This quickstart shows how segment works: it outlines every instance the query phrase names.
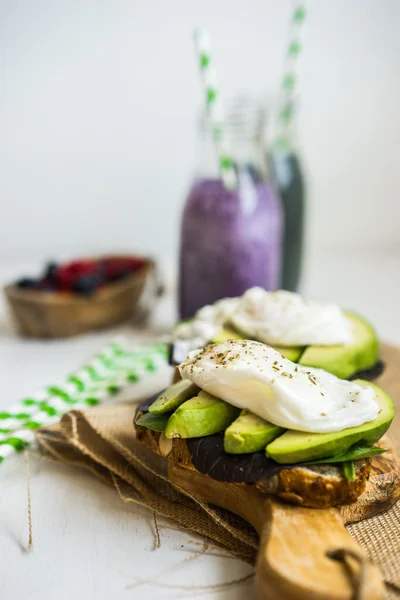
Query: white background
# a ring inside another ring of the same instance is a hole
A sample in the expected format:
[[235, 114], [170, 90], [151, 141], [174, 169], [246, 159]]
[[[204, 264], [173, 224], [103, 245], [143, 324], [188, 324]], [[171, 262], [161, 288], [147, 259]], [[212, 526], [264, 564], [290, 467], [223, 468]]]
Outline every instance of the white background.
[[[69, 255], [113, 249], [135, 249], [175, 260], [178, 220], [194, 161], [195, 116], [201, 105], [201, 91], [190, 34], [195, 25], [206, 26], [210, 31], [221, 89], [226, 98], [244, 90], [273, 100], [279, 87], [291, 5], [290, 0], [102, 0], [3, 0], [0, 4], [0, 260]], [[299, 70], [298, 139], [309, 175], [309, 218], [308, 255], [322, 251], [378, 249], [389, 252], [400, 248], [400, 205], [400, 118], [400, 2], [396, 0], [311, 0]]]

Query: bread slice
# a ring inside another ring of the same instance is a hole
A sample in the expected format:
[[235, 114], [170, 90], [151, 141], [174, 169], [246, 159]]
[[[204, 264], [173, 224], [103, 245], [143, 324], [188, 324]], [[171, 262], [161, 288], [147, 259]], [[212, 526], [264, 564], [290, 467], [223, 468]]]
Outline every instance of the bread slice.
[[[337, 464], [324, 464], [286, 468], [282, 468], [272, 476], [262, 477], [253, 483], [235, 483], [235, 485], [255, 485], [258, 489], [266, 494], [274, 494], [288, 502], [298, 505], [317, 508], [325, 508], [354, 503], [364, 491], [371, 469], [371, 459], [362, 459], [355, 462], [356, 477], [354, 481], [348, 481], [343, 474], [342, 466]], [[168, 440], [163, 433], [157, 432], [141, 426], [136, 426], [136, 436], [139, 441], [145, 444], [153, 451], [180, 466], [189, 469], [197, 470], [193, 463], [192, 455], [188, 447], [187, 441], [183, 439]], [[225, 482], [230, 483], [229, 476]], [[142, 413], [138, 412], [137, 417]]]

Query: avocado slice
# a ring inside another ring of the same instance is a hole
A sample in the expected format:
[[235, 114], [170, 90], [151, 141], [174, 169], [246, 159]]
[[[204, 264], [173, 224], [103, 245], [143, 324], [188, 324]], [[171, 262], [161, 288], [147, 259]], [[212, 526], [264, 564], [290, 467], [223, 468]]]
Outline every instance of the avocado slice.
[[350, 447], [359, 442], [371, 445], [380, 439], [390, 426], [395, 413], [392, 399], [379, 387], [363, 380], [355, 380], [359, 385], [372, 387], [376, 393], [376, 400], [381, 408], [375, 419], [359, 426], [345, 429], [341, 431], [329, 433], [312, 433], [290, 430], [267, 445], [266, 450], [267, 455], [280, 464], [300, 463], [337, 455], [346, 452]]
[[345, 379], [349, 378], [356, 372], [367, 369], [375, 365], [379, 359], [379, 344], [377, 336], [371, 325], [364, 318], [354, 313], [346, 312], [344, 313], [351, 323], [354, 341], [350, 344], [346, 345], [324, 346], [308, 346], [303, 353], [298, 361], [301, 365], [321, 368], [332, 373], [338, 377]]
[[225, 430], [238, 415], [240, 410], [202, 390], [197, 396], [185, 402], [170, 416], [165, 432], [166, 438], [191, 438], [203, 436], [208, 436], [219, 432]]
[[226, 429], [224, 437], [224, 448], [225, 452], [233, 454], [242, 454], [256, 452], [264, 449], [266, 445], [286, 430], [267, 421], [244, 408], [236, 420]]
[[[251, 338], [246, 338], [245, 335], [238, 332], [230, 326], [224, 326], [218, 333], [211, 341], [213, 343], [220, 343], [226, 341], [230, 339], [253, 339]], [[304, 350], [304, 347], [296, 346], [290, 347], [276, 346], [272, 346], [284, 356], [293, 362], [297, 362]]]
[[211, 341], [211, 343], [221, 343], [231, 339], [241, 340], [246, 338], [238, 332], [233, 328], [227, 325], [222, 327], [220, 331], [214, 337]]
[[148, 409], [148, 411], [154, 415], [161, 415], [171, 413], [179, 407], [185, 401], [197, 395], [199, 388], [190, 381], [188, 380], [180, 380], [173, 384], [158, 396]]
[[298, 361], [304, 350], [304, 347], [297, 346], [289, 347], [277, 346], [273, 346], [273, 348], [279, 352], [286, 358], [293, 362], [298, 362]]

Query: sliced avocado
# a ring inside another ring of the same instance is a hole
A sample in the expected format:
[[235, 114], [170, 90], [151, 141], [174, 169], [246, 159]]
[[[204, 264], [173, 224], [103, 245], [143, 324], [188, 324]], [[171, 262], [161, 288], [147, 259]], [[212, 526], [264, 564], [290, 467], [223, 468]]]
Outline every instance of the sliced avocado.
[[273, 346], [273, 348], [279, 352], [285, 357], [291, 361], [294, 362], [298, 362], [298, 361], [304, 350], [304, 347], [298, 346], [289, 347], [277, 346]]
[[214, 337], [211, 341], [213, 343], [221, 343], [231, 339], [241, 340], [246, 338], [238, 332], [233, 328], [227, 325], [222, 327], [220, 331]]
[[256, 452], [264, 449], [266, 445], [286, 430], [269, 422], [246, 409], [241, 411], [239, 417], [226, 429], [224, 437], [224, 449], [227, 453], [240, 454]]
[[301, 365], [321, 368], [326, 370], [341, 378], [345, 379], [350, 377], [355, 373], [362, 370], [367, 369], [375, 365], [379, 359], [379, 344], [377, 336], [371, 325], [364, 319], [360, 316], [349, 312], [345, 312], [346, 317], [348, 318], [352, 326], [353, 342], [346, 345], [322, 346], [308, 346], [298, 361]]
[[173, 384], [160, 394], [156, 400], [149, 407], [149, 412], [155, 415], [159, 415], [171, 413], [179, 407], [183, 402], [197, 395], [200, 389], [189, 380], [180, 380]]
[[380, 407], [380, 411], [375, 419], [359, 426], [345, 429], [341, 431], [329, 433], [310, 433], [290, 430], [266, 446], [266, 454], [277, 462], [282, 464], [299, 463], [336, 455], [346, 452], [350, 447], [359, 442], [371, 445], [380, 439], [390, 426], [394, 416], [394, 407], [392, 399], [379, 387], [363, 380], [355, 380], [359, 385], [372, 387], [376, 393], [376, 400]]
[[[213, 343], [220, 343], [226, 341], [230, 339], [251, 339], [253, 338], [248, 338], [230, 326], [224, 326], [218, 333], [211, 341]], [[299, 346], [288, 347], [278, 346], [272, 346], [284, 356], [293, 362], [297, 362], [304, 350], [304, 348]]]
[[225, 430], [238, 415], [240, 410], [202, 390], [196, 397], [186, 401], [170, 416], [165, 432], [166, 438], [191, 438], [211, 435], [219, 432]]
[[136, 424], [150, 429], [156, 431], [164, 431], [167, 425], [168, 421], [168, 415], [154, 415], [148, 412], [143, 414], [136, 420]]

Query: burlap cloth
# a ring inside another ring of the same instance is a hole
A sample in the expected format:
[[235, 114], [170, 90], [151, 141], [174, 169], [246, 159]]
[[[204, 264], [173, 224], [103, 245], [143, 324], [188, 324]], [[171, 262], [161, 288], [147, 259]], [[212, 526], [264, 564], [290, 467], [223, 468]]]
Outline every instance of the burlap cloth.
[[[180, 527], [200, 535], [250, 564], [254, 564], [258, 546], [258, 538], [253, 528], [240, 518], [224, 510], [206, 504], [195, 498], [190, 498], [176, 491], [166, 479], [166, 460], [154, 454], [146, 447], [136, 442], [132, 425], [136, 403], [127, 403], [116, 406], [106, 406], [86, 411], [72, 411], [64, 416], [59, 424], [38, 431], [38, 441], [44, 454], [62, 462], [86, 468], [114, 488], [123, 501], [142, 505], [154, 512], [170, 519]], [[350, 533], [380, 567], [387, 585], [387, 598], [400, 598], [400, 503], [384, 514], [347, 526]], [[391, 438], [400, 454], [400, 349], [384, 345], [383, 358], [387, 366], [378, 383], [391, 394], [397, 405], [397, 415], [391, 429]]]

